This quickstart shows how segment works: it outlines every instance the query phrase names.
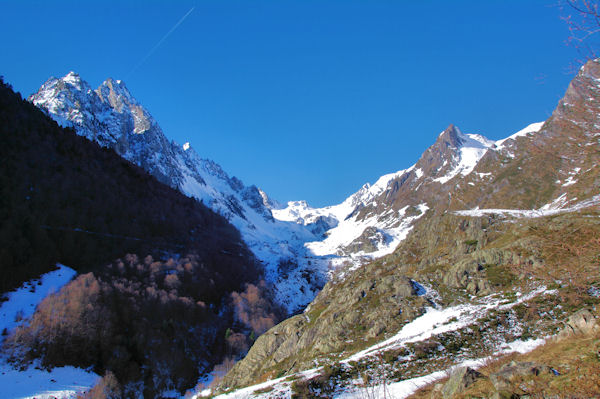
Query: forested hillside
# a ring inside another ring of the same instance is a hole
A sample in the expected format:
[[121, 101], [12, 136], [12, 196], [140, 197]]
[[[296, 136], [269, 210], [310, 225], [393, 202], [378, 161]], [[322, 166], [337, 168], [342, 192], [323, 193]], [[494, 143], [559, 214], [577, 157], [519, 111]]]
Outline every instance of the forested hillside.
[[90, 368], [105, 377], [99, 386], [109, 388], [117, 397], [134, 396], [156, 397], [166, 390], [184, 391], [195, 385], [200, 374], [211, 370], [215, 364], [246, 350], [251, 339], [279, 321], [280, 309], [271, 305], [269, 288], [259, 284], [262, 270], [234, 227], [224, 218], [198, 202], [159, 182], [142, 169], [128, 162], [114, 152], [61, 127], [4, 83], [0, 82], [0, 238], [0, 292], [5, 292], [54, 268], [58, 261], [79, 271], [78, 277], [42, 302], [31, 319], [13, 331], [4, 331], [3, 351], [18, 368], [36, 362], [47, 368], [68, 365]]
[[8, 85], [0, 83], [0, 158], [2, 162], [0, 170], [0, 240], [3, 244], [0, 250], [0, 291], [5, 291], [52, 268], [57, 261], [81, 271], [89, 271], [127, 253], [150, 254], [161, 254], [165, 251], [180, 253], [194, 250], [205, 262], [219, 265], [220, 273], [227, 276], [222, 282], [233, 288], [239, 287], [242, 282], [257, 275], [250, 253], [240, 240], [239, 232], [224, 219], [198, 202], [159, 182], [142, 169], [128, 162], [114, 152], [77, 135], [71, 129], [63, 129], [37, 108], [14, 93]]

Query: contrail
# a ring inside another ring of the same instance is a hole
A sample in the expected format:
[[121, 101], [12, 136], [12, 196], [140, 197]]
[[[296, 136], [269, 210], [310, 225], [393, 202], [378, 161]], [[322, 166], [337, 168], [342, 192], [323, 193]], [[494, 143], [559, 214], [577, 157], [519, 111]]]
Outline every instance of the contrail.
[[126, 78], [128, 78], [157, 50], [162, 44], [183, 22], [192, 12], [196, 7], [192, 7], [169, 31], [163, 36], [138, 64], [127, 74]]

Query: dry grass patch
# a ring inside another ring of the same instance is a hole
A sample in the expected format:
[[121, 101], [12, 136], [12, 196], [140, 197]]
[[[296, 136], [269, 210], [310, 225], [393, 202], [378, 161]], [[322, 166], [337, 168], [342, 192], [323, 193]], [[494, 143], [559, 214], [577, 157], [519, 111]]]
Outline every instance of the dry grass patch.
[[[486, 376], [499, 371], [502, 367], [512, 361], [521, 362], [533, 362], [548, 366], [557, 371], [560, 375], [545, 374], [533, 375], [521, 377], [515, 380], [515, 387], [520, 389], [533, 398], [549, 397], [564, 398], [562, 397], [585, 398], [599, 397], [600, 393], [600, 333], [589, 336], [573, 336], [559, 341], [552, 339], [545, 344], [526, 354], [512, 353], [490, 361], [477, 370]], [[489, 379], [482, 379], [454, 398], [463, 399], [481, 397], [489, 397], [495, 392], [495, 388]], [[415, 399], [429, 399], [436, 385], [446, 383], [447, 377], [434, 382], [422, 388], [409, 398]]]

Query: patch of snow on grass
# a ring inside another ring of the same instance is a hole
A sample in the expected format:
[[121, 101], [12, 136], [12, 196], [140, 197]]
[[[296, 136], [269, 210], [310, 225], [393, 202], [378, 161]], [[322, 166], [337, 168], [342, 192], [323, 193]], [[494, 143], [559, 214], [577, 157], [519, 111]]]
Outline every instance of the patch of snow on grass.
[[525, 295], [518, 296], [517, 300], [511, 303], [503, 304], [501, 299], [496, 298], [492, 295], [481, 299], [481, 303], [469, 304], [463, 304], [441, 309], [427, 308], [425, 313], [404, 326], [397, 334], [383, 341], [353, 355], [343, 361], [347, 363], [351, 361], [355, 361], [375, 353], [385, 348], [395, 348], [403, 345], [409, 343], [422, 341], [436, 335], [450, 331], [454, 331], [471, 324], [490, 310], [495, 308], [506, 309], [528, 300], [543, 293], [548, 294], [554, 294], [556, 291], [550, 291], [542, 286]]
[[[397, 399], [407, 398], [421, 388], [445, 377], [452, 373], [455, 369], [467, 366], [475, 369], [484, 365], [490, 360], [498, 356], [515, 352], [522, 353], [526, 353], [531, 351], [544, 343], [545, 339], [537, 339], [526, 341], [518, 340], [508, 343], [492, 356], [484, 358], [468, 360], [462, 362], [448, 369], [442, 371], [438, 371], [427, 375], [388, 384], [387, 386], [379, 386], [367, 388], [356, 388], [352, 391], [348, 391], [334, 397], [341, 399], [350, 399], [367, 397], [367, 389], [370, 392], [387, 392], [387, 396]], [[382, 397], [380, 395], [375, 397]]]
[[574, 177], [580, 172], [581, 168], [577, 167], [575, 169], [569, 173], [569, 176], [563, 185], [561, 186], [566, 187], [575, 184], [577, 181], [578, 180]]
[[565, 187], [575, 184], [577, 181], [577, 179], [573, 179], [575, 178], [573, 176], [569, 176], [568, 178], [562, 186]]
[[[384, 350], [400, 347], [408, 343], [424, 341], [434, 335], [456, 330], [472, 324], [492, 309], [508, 309], [518, 304], [529, 300], [539, 295], [551, 295], [556, 294], [557, 290], [547, 290], [545, 286], [541, 286], [524, 295], [519, 293], [515, 302], [506, 303], [504, 298], [500, 298], [495, 294], [482, 298], [478, 303], [470, 304], [463, 304], [441, 309], [427, 308], [425, 313], [404, 326], [398, 333], [391, 337], [344, 359], [340, 362], [347, 365], [351, 362], [375, 355]], [[431, 374], [389, 384], [386, 388], [391, 397], [398, 398], [403, 398], [408, 396], [424, 385], [447, 376], [449, 371], [456, 367], [466, 366], [479, 367], [491, 358], [467, 360], [447, 370], [435, 372]], [[275, 393], [282, 395], [276, 397], [287, 397], [291, 395], [290, 389], [289, 376], [279, 378], [238, 390], [230, 393], [217, 396], [218, 398], [237, 399], [252, 397], [260, 398], [275, 397]], [[518, 340], [505, 344], [497, 350], [493, 356], [514, 352], [525, 353], [544, 343], [544, 338], [528, 341]], [[351, 389], [335, 397], [345, 399], [366, 397], [364, 391], [359, 388]], [[320, 367], [296, 373], [296, 377], [307, 379], [319, 374]], [[271, 387], [274, 389], [268, 393], [251, 395], [253, 392]]]

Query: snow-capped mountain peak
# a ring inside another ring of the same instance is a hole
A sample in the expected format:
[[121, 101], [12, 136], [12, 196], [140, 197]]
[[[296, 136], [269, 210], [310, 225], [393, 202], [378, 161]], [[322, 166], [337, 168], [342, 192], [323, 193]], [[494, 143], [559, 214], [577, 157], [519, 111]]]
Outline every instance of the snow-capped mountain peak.
[[435, 181], [443, 184], [460, 174], [463, 176], [469, 174], [488, 149], [494, 147], [494, 142], [478, 134], [463, 134], [456, 126], [452, 124], [440, 134], [434, 144], [428, 148], [417, 163], [416, 168], [422, 171], [429, 176]]
[[454, 124], [450, 124], [446, 129], [439, 134], [436, 143], [441, 147], [447, 147], [456, 148], [460, 147], [462, 140], [461, 140], [464, 136], [458, 127], [457, 128]]
[[70, 71], [62, 80], [62, 81], [75, 87], [79, 90], [81, 90], [81, 85], [82, 81], [79, 75], [73, 71]]
[[[278, 300], [292, 312], [300, 308], [312, 300], [326, 280], [327, 264], [325, 260], [313, 259], [304, 247], [305, 242], [315, 240], [330, 225], [306, 226], [293, 222], [274, 220], [271, 209], [283, 208], [254, 185], [247, 186], [234, 176], [229, 176], [217, 163], [200, 157], [188, 142], [182, 145], [169, 140], [153, 117], [133, 96], [123, 81], [108, 78], [95, 90], [76, 73], [71, 72], [60, 79], [50, 78], [29, 100], [47, 112], [60, 124], [74, 127], [77, 133], [106, 147], [112, 148], [123, 157], [145, 169], [159, 180], [204, 203], [227, 218], [239, 229], [244, 240], [264, 265], [266, 278], [276, 284]], [[302, 259], [291, 269], [281, 273], [280, 264], [290, 259]]]
[[133, 116], [134, 124], [133, 133], [140, 134], [148, 131], [155, 122], [148, 112], [144, 109], [130, 93], [124, 82], [108, 78], [100, 86], [96, 91], [101, 100], [109, 104], [113, 110], [119, 113], [128, 113]]

